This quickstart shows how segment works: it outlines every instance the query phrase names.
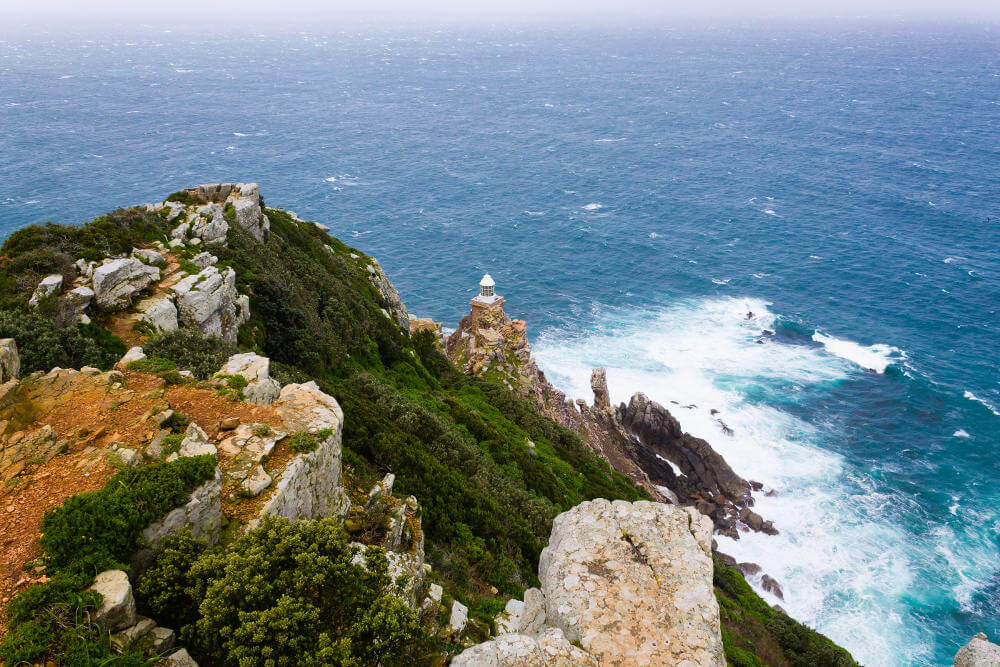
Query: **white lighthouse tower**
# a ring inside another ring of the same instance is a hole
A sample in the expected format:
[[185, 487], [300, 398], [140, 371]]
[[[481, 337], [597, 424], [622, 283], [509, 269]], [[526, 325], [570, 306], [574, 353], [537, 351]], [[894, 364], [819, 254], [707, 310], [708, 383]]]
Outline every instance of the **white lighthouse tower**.
[[472, 320], [477, 326], [481, 319], [487, 311], [492, 312], [498, 309], [501, 313], [505, 299], [495, 292], [495, 281], [488, 273], [484, 275], [479, 284], [480, 290], [478, 295], [471, 299], [470, 303]]
[[480, 292], [479, 296], [483, 301], [492, 302], [495, 296], [495, 280], [487, 273], [485, 273], [479, 284], [480, 286]]

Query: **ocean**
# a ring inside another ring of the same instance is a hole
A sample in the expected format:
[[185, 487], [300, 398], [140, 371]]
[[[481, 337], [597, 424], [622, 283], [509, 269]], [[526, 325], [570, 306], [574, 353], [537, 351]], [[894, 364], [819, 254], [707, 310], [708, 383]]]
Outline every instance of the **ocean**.
[[265, 200], [331, 226], [333, 235], [379, 258], [413, 313], [456, 325], [484, 272], [491, 272], [512, 316], [526, 319], [536, 357], [553, 382], [572, 395], [589, 398], [589, 369], [605, 364], [613, 401], [641, 391], [670, 408], [686, 430], [709, 440], [740, 474], [776, 491], [755, 507], [781, 534], [718, 540], [721, 551], [758, 563], [783, 586], [784, 600], [763, 596], [840, 643], [867, 665], [941, 665], [979, 630], [1000, 641], [1000, 184], [1000, 25], [844, 21], [699, 25], [378, 26], [362, 24], [285, 26], [234, 20], [199, 24], [0, 25], [0, 235], [46, 219], [75, 224], [119, 206], [161, 200], [174, 190], [204, 182], [258, 181]]

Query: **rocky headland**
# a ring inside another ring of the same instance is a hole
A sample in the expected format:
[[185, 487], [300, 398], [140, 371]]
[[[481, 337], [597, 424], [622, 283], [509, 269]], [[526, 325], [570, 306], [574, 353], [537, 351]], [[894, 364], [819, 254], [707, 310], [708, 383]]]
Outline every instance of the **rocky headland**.
[[[593, 402], [569, 399], [549, 383], [532, 358], [525, 322], [510, 319], [492, 289], [448, 337], [439, 323], [411, 315], [378, 261], [328, 235], [329, 228], [265, 204], [253, 183], [210, 184], [178, 191], [164, 201], [111, 213], [79, 227], [37, 226], [18, 231], [4, 244], [0, 266], [0, 596], [4, 604], [0, 658], [7, 664], [73, 664], [82, 649], [108, 664], [233, 665], [353, 664], [594, 665], [854, 664], [847, 652], [760, 599], [741, 576], [757, 567], [714, 552], [712, 534], [776, 530], [751, 509], [758, 484], [744, 479], [705, 441], [685, 433], [667, 409], [637, 392], [627, 404], [611, 405], [604, 368], [592, 373]], [[989, 655], [981, 641], [960, 655]]]

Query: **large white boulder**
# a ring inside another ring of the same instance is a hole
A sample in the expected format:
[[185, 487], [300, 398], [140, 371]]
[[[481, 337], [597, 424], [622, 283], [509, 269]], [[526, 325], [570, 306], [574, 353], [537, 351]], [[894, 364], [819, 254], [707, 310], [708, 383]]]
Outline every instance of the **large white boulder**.
[[954, 667], [1000, 667], [1000, 646], [990, 642], [984, 633], [979, 633], [956, 653], [954, 660]]
[[150, 324], [158, 331], [163, 332], [178, 329], [178, 313], [171, 294], [165, 293], [160, 293], [140, 301], [136, 306], [136, 310], [139, 314], [139, 319]]
[[90, 305], [95, 297], [95, 293], [90, 287], [83, 285], [70, 290], [65, 294], [64, 299], [73, 309], [78, 315], [83, 313]]
[[178, 458], [198, 456], [208, 454], [213, 455], [217, 454], [217, 449], [215, 445], [211, 443], [206, 432], [194, 422], [191, 422], [186, 429], [184, 438], [181, 443], [178, 451], [167, 457], [168, 462]]
[[131, 256], [149, 265], [161, 267], [166, 265], [166, 258], [160, 253], [154, 250], [147, 249], [133, 248]]
[[273, 403], [279, 396], [281, 389], [281, 385], [269, 375], [270, 363], [269, 358], [249, 352], [234, 355], [230, 357], [220, 370], [217, 375], [241, 376], [247, 380], [247, 386], [242, 390], [247, 402], [262, 405]]
[[546, 625], [560, 628], [570, 642], [577, 642], [602, 664], [660, 664], [720, 666], [726, 665], [721, 641], [719, 609], [713, 590], [713, 566], [711, 558], [711, 520], [693, 509], [641, 500], [633, 503], [600, 499], [580, 504], [555, 518], [549, 543], [540, 556], [539, 574], [546, 603]]
[[94, 619], [110, 632], [114, 632], [136, 624], [136, 606], [132, 591], [132, 587], [127, 574], [121, 570], [108, 570], [98, 574], [90, 588], [102, 596], [101, 606], [94, 615]]
[[146, 265], [133, 257], [113, 260], [96, 268], [92, 278], [92, 285], [97, 306], [106, 310], [122, 309], [129, 306], [136, 292], [141, 291], [160, 278], [160, 272], [158, 268]]
[[61, 289], [63, 282], [63, 276], [60, 274], [50, 274], [41, 280], [34, 291], [28, 303], [33, 306], [37, 305], [39, 301], [56, 293]]
[[242, 197], [234, 202], [236, 222], [246, 229], [259, 241], [263, 241], [270, 227], [269, 219], [262, 212], [259, 200], [259, 196], [255, 197]]
[[188, 276], [173, 286], [178, 314], [178, 321], [181, 326], [196, 328], [203, 334], [218, 336], [229, 342], [236, 342], [238, 328], [249, 319], [249, 299], [237, 293], [235, 285], [235, 271], [228, 267], [221, 271], [216, 266], [209, 266], [197, 274]]

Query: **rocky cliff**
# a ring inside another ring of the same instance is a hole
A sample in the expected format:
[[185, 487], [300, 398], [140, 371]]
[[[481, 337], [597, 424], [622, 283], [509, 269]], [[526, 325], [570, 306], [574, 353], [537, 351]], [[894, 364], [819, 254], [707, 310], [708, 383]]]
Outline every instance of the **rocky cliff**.
[[712, 591], [711, 522], [694, 510], [661, 503], [596, 500], [579, 505], [556, 518], [548, 544], [540, 559], [541, 601], [532, 601], [540, 610], [532, 612], [527, 595], [516, 619], [504, 619], [509, 634], [466, 650], [454, 660], [453, 665], [523, 665], [574, 664], [613, 665], [657, 664], [711, 666], [725, 665], [719, 622], [719, 608]]
[[[379, 262], [327, 235], [329, 229], [263, 203], [255, 184], [204, 185], [174, 193], [163, 202], [110, 213], [80, 227], [30, 227], [13, 234], [0, 253], [0, 507], [0, 596], [9, 606], [0, 658], [13, 664], [65, 660], [80, 645], [102, 660], [166, 656], [169, 665], [326, 663], [436, 664], [456, 654], [455, 664], [721, 664], [730, 649], [753, 652], [761, 632], [741, 634], [735, 612], [762, 601], [740, 589], [721, 615], [713, 589], [710, 521], [733, 518], [722, 497], [749, 505], [747, 484], [706, 443], [681, 432], [667, 410], [638, 396], [616, 409], [610, 404], [603, 371], [593, 375], [594, 403], [572, 402], [548, 383], [531, 357], [524, 323], [506, 317], [502, 297], [479, 304], [446, 341], [437, 322], [411, 317]], [[651, 496], [698, 508], [639, 500]], [[724, 646], [722, 627], [737, 641]], [[801, 644], [805, 629], [787, 634]]]
[[585, 399], [570, 400], [550, 383], [532, 358], [524, 321], [510, 319], [504, 309], [504, 300], [500, 298], [486, 308], [472, 300], [472, 313], [464, 317], [446, 342], [446, 351], [452, 362], [470, 374], [499, 379], [512, 389], [529, 398], [544, 414], [579, 433], [589, 447], [610, 463], [612, 467], [647, 489], [653, 498], [694, 506], [700, 512], [711, 517], [717, 530], [738, 539], [740, 529], [776, 533], [774, 525], [753, 511], [752, 485], [738, 475], [707, 441], [684, 432], [667, 409], [640, 393], [633, 395], [628, 405], [611, 406], [605, 368], [594, 369], [591, 379], [593, 403], [589, 405]]

